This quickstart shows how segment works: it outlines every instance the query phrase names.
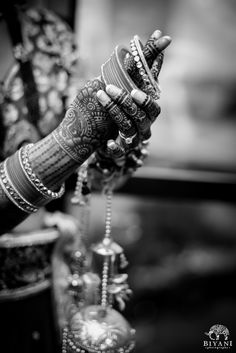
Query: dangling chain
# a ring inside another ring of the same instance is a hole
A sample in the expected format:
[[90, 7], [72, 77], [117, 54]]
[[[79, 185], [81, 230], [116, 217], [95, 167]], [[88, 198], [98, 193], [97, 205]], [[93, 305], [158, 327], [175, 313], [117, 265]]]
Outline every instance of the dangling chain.
[[[105, 244], [111, 240], [111, 226], [112, 206], [112, 199], [113, 193], [111, 189], [109, 187], [106, 192], [106, 208], [105, 227], [104, 244]], [[101, 287], [102, 288], [101, 293], [101, 306], [106, 307], [108, 303], [108, 290], [109, 270], [109, 259], [108, 257], [104, 257], [104, 261], [103, 265]]]
[[[112, 201], [113, 193], [112, 189], [113, 183], [107, 180], [105, 181], [103, 192], [106, 196], [105, 225], [103, 240], [91, 247], [93, 260], [93, 269], [88, 268], [81, 277], [79, 273], [80, 269], [78, 266], [78, 271], [75, 271], [77, 276], [73, 279], [79, 281], [79, 286], [78, 297], [74, 296], [75, 301], [80, 301], [80, 289], [92, 282], [85, 282], [89, 275], [89, 281], [94, 281], [94, 276], [96, 276], [97, 286], [94, 286], [92, 290], [96, 289], [99, 293], [99, 299], [85, 304], [82, 299], [81, 306], [77, 305], [77, 311], [68, 323], [68, 326], [64, 328], [62, 340], [62, 353], [73, 353], [77, 352], [84, 353], [87, 351], [100, 353], [104, 352], [111, 353], [129, 353], [135, 345], [134, 336], [134, 331], [117, 310], [113, 308], [113, 304], [116, 302], [121, 311], [125, 308], [125, 302], [130, 296], [132, 292], [129, 287], [127, 281], [128, 274], [118, 272], [127, 262], [124, 257], [123, 250], [112, 238], [112, 228], [111, 224], [112, 218]], [[84, 199], [83, 187], [87, 185], [87, 166], [83, 165], [78, 172], [78, 176], [73, 203], [78, 204], [82, 210], [88, 206]], [[87, 329], [91, 324], [91, 320], [89, 313], [94, 316], [92, 323], [103, 330], [104, 334], [107, 338], [102, 344], [98, 343], [97, 335], [92, 331]], [[117, 324], [125, 343], [119, 342], [116, 332], [117, 330]], [[117, 317], [119, 321], [114, 324], [108, 321], [113, 317]], [[99, 344], [99, 349], [95, 347]], [[77, 332], [74, 336], [74, 330]], [[88, 346], [87, 350], [84, 348]], [[72, 325], [76, 322], [75, 326]], [[76, 331], [74, 327], [77, 327]]]
[[88, 170], [88, 165], [87, 161], [80, 166], [77, 172], [77, 178], [76, 185], [74, 193], [74, 195], [71, 200], [72, 204], [77, 204], [80, 206], [82, 206], [86, 204], [88, 200], [88, 196], [90, 193], [90, 189], [88, 186], [88, 180], [87, 175], [88, 173], [87, 168]]
[[111, 225], [112, 207], [112, 199], [113, 193], [111, 189], [108, 189], [106, 193], [106, 210], [105, 227], [105, 239], [110, 239], [111, 237]]
[[71, 199], [71, 203], [79, 206], [80, 218], [80, 222], [81, 236], [82, 238], [86, 238], [87, 233], [89, 225], [90, 207], [91, 192], [88, 177], [88, 161], [85, 161], [79, 168], [77, 172], [77, 179], [74, 194], [72, 198]]
[[105, 257], [103, 265], [102, 278], [102, 283], [101, 300], [101, 304], [104, 308], [107, 307], [108, 297], [108, 288], [109, 270], [109, 259]]

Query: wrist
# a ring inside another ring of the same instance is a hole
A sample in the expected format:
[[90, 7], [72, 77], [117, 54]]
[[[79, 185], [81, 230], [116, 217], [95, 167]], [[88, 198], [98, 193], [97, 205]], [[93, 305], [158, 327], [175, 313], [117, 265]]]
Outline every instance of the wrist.
[[[78, 166], [82, 164], [94, 151], [99, 142], [94, 139], [86, 137], [85, 129], [82, 125], [86, 125], [83, 118], [76, 122], [75, 120], [78, 119], [75, 115], [77, 113], [75, 109], [71, 107], [68, 110], [64, 119], [60, 125], [52, 132], [52, 136], [59, 149], [72, 161]], [[87, 128], [89, 131], [90, 129], [88, 126]]]
[[47, 188], [34, 173], [29, 162], [28, 155], [28, 148], [31, 146], [29, 145], [23, 147], [13, 155], [5, 160], [0, 166], [0, 184], [7, 198], [19, 209], [25, 213], [33, 213], [53, 199], [61, 197], [64, 192], [64, 185], [60, 188], [59, 192], [55, 192]]
[[58, 190], [66, 179], [78, 168], [78, 164], [67, 155], [54, 138], [51, 132], [51, 134], [39, 141], [29, 148], [28, 153], [28, 157], [31, 167], [35, 174], [42, 182], [45, 186], [53, 191]]

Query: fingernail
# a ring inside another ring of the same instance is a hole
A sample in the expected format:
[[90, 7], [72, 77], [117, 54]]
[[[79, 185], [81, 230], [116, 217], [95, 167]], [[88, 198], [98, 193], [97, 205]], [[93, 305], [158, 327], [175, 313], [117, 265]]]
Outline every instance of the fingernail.
[[131, 96], [135, 99], [137, 103], [142, 104], [145, 100], [147, 96], [146, 93], [145, 93], [140, 90], [135, 89], [131, 91]]
[[111, 84], [110, 84], [106, 86], [106, 91], [109, 95], [116, 96], [120, 94], [121, 93], [121, 89]]
[[116, 142], [115, 144], [114, 140], [108, 140], [107, 143], [107, 147], [111, 149], [111, 150], [115, 150], [116, 148]]
[[137, 164], [138, 167], [142, 167], [144, 163], [142, 160], [138, 159]]
[[171, 43], [172, 39], [170, 36], [165, 36], [157, 40], [157, 42], [155, 42], [156, 47], [160, 49], [161, 50], [163, 50]]
[[160, 30], [155, 30], [151, 36], [151, 38], [158, 39], [161, 37], [162, 33]]
[[100, 90], [96, 93], [98, 99], [102, 105], [106, 105], [110, 100], [110, 99], [104, 91]]
[[145, 148], [142, 148], [141, 151], [141, 153], [143, 157], [147, 157], [149, 155], [149, 151]]

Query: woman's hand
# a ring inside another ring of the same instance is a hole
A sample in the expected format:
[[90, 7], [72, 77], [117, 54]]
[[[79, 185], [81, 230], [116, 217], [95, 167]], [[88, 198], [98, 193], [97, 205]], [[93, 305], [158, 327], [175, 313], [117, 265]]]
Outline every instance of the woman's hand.
[[150, 138], [151, 134], [151, 125], [156, 119], [160, 112], [160, 108], [157, 102], [141, 90], [133, 90], [130, 94], [119, 88], [109, 84], [106, 88], [106, 92], [101, 90], [97, 94], [98, 100], [107, 111], [110, 117], [117, 127], [119, 131], [119, 134], [116, 141], [110, 139], [107, 145], [108, 153], [115, 155], [114, 157], [120, 156], [125, 152], [137, 146], [141, 142]]
[[[107, 142], [107, 146], [98, 151], [100, 162], [102, 164], [102, 159], [110, 158], [115, 163], [119, 165], [126, 165], [126, 169], [134, 170], [143, 164], [142, 160], [145, 158], [148, 153], [142, 142], [149, 139], [151, 135], [151, 125], [156, 119], [160, 112], [160, 107], [147, 93], [146, 88], [131, 55], [125, 62], [125, 66], [127, 71], [139, 89], [131, 91], [131, 96], [117, 87], [110, 85], [106, 86], [106, 91], [99, 91], [97, 94], [98, 99], [103, 106], [109, 113], [111, 118], [116, 124], [119, 131], [119, 135], [115, 141], [111, 139]], [[172, 39], [168, 36], [162, 36], [161, 31], [157, 30], [151, 36], [148, 40], [143, 49], [144, 55], [151, 70], [155, 80], [157, 80], [163, 63], [163, 51], [170, 43]], [[129, 168], [130, 164], [133, 167]]]
[[160, 112], [160, 108], [157, 102], [145, 93], [140, 90], [133, 90], [130, 94], [119, 88], [113, 85], [108, 85], [105, 91], [100, 89], [97, 93], [98, 100], [107, 112], [119, 131], [119, 136], [115, 139], [109, 139], [104, 147], [97, 150], [92, 159], [89, 165], [94, 171], [88, 175], [90, 175], [93, 188], [100, 190], [109, 186], [109, 188], [115, 188], [125, 181], [127, 176], [133, 173], [137, 168], [142, 166], [143, 160], [147, 155], [147, 151], [145, 147], [146, 141], [151, 136], [151, 125], [156, 119]]
[[[130, 141], [130, 138], [137, 134], [139, 138], [145, 139], [150, 137], [150, 125], [156, 117], [160, 111], [150, 98], [144, 99], [144, 93], [140, 91], [136, 91], [132, 93], [132, 99], [129, 95], [124, 96], [124, 102], [119, 90], [115, 92], [111, 92], [112, 88], [108, 86], [108, 92], [101, 79], [97, 78], [86, 84], [84, 88], [80, 90], [74, 101], [68, 110], [65, 117], [60, 125], [53, 133], [54, 137], [67, 154], [78, 163], [81, 164], [98, 148], [104, 146], [109, 139], [116, 140], [119, 131], [125, 142]], [[160, 31], [156, 31], [150, 38], [144, 48], [145, 54], [149, 61], [154, 61], [159, 54], [170, 44], [170, 37], [162, 36]], [[138, 74], [135, 66], [132, 60], [126, 61], [127, 70], [135, 81], [138, 82]], [[103, 95], [108, 94], [109, 98], [115, 105], [108, 105], [101, 103], [109, 99]], [[119, 108], [118, 118], [114, 118], [115, 112]], [[97, 91], [103, 91], [104, 94], [100, 92], [100, 99], [97, 95]], [[128, 116], [124, 120], [124, 114]], [[132, 114], [132, 125], [130, 120]], [[125, 113], [121, 115], [120, 111]], [[154, 112], [150, 111], [154, 109]]]
[[[119, 162], [125, 161], [119, 169], [126, 174], [130, 164], [126, 162], [134, 160], [144, 155], [140, 142], [150, 137], [150, 126], [159, 114], [160, 109], [156, 103], [142, 91], [142, 86], [139, 85], [139, 72], [131, 55], [124, 64], [125, 68], [139, 89], [130, 93], [122, 92], [118, 87], [106, 86], [100, 77], [88, 82], [80, 91], [68, 110], [62, 122], [52, 133], [28, 148], [23, 157], [18, 151], [1, 165], [0, 188], [1, 228], [2, 232], [6, 232], [18, 224], [27, 217], [29, 213], [34, 211], [51, 201], [50, 195], [56, 194], [61, 195], [61, 185], [95, 150], [99, 152], [99, 148], [107, 149], [114, 166], [114, 156], [118, 156]], [[150, 68], [155, 58], [159, 64], [156, 74], [159, 73], [162, 58], [160, 53], [170, 44], [170, 37], [162, 36], [160, 32], [154, 32], [144, 48], [143, 53]], [[135, 155], [128, 152], [135, 151]], [[11, 193], [7, 190], [11, 188]], [[115, 162], [117, 166], [117, 157]]]

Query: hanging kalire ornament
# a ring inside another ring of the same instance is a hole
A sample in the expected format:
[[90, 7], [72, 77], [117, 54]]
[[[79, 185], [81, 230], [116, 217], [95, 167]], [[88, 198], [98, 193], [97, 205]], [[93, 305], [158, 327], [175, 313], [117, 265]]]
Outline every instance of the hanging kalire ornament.
[[[123, 310], [125, 306], [125, 302], [132, 293], [127, 282], [128, 275], [123, 272], [127, 263], [122, 247], [112, 239], [111, 232], [112, 191], [124, 176], [131, 176], [136, 169], [142, 165], [148, 154], [146, 149], [147, 141], [141, 140], [136, 147], [126, 146], [125, 156], [115, 158], [101, 150], [94, 153], [85, 164], [80, 167], [73, 202], [87, 209], [90, 191], [90, 183], [98, 189], [103, 188], [106, 198], [105, 234], [101, 242], [91, 247], [91, 267], [86, 269], [79, 258], [81, 266], [79, 271], [77, 271], [74, 289], [75, 308], [69, 318], [67, 326], [64, 330], [63, 335], [62, 353], [128, 353], [132, 351], [135, 345], [135, 331], [126, 320], [116, 309]], [[103, 83], [117, 85], [129, 92], [136, 87], [128, 74], [128, 70], [135, 64], [147, 94], [151, 94], [154, 99], [158, 99], [160, 92], [158, 82], [158, 77], [162, 61], [162, 57], [155, 61], [150, 71], [143, 53], [143, 47], [137, 35], [131, 43], [131, 53], [122, 46], [117, 46], [111, 58], [101, 67]], [[126, 53], [127, 55], [127, 69], [123, 66]], [[149, 42], [150, 53], [154, 50]]]
[[[111, 234], [112, 188], [111, 183], [104, 183], [104, 193], [106, 196], [106, 205], [105, 234], [101, 242], [96, 244], [91, 247], [91, 267], [88, 274], [92, 274], [101, 281], [93, 287], [99, 292], [94, 295], [89, 294], [93, 301], [87, 301], [85, 297], [81, 300], [82, 296], [76, 297], [80, 304], [76, 306], [78, 310], [72, 310], [73, 313], [69, 319], [68, 323], [63, 332], [62, 343], [62, 353], [73, 353], [77, 352], [84, 353], [128, 353], [132, 351], [135, 345], [135, 331], [126, 320], [114, 307], [115, 306], [122, 310], [125, 308], [125, 302], [130, 296], [132, 292], [127, 282], [128, 275], [123, 272], [128, 263], [124, 254], [122, 247], [113, 240]], [[87, 178], [88, 174], [86, 170], [88, 166], [83, 165], [78, 174], [77, 184], [72, 202], [84, 206], [84, 198], [87, 198], [87, 188], [89, 184]], [[82, 280], [86, 275], [86, 273], [81, 276]]]

